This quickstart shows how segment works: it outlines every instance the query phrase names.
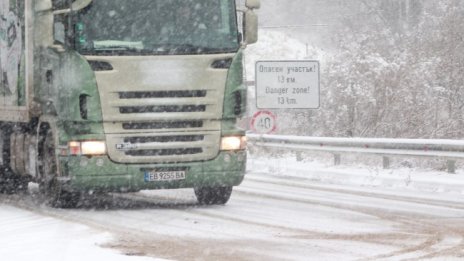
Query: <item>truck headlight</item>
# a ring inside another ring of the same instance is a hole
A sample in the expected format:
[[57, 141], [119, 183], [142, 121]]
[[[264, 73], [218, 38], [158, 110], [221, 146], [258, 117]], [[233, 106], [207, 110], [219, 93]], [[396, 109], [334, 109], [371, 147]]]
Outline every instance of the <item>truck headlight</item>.
[[102, 155], [106, 154], [106, 145], [104, 141], [81, 141], [83, 142], [76, 141], [72, 141], [68, 143], [69, 153], [71, 155], [84, 155], [89, 156], [98, 155]]
[[242, 150], [246, 149], [247, 141], [246, 136], [231, 136], [227, 137], [223, 137], [221, 140], [221, 150], [224, 151], [238, 150]]

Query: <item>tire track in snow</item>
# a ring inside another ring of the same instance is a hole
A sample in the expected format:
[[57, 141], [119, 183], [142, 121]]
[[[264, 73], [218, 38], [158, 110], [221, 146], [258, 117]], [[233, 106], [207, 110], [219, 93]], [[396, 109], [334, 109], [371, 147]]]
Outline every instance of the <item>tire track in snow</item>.
[[459, 201], [452, 202], [443, 200], [438, 200], [431, 197], [426, 199], [417, 197], [404, 196], [400, 196], [396, 195], [377, 192], [367, 192], [354, 189], [350, 187], [352, 189], [333, 188], [314, 185], [310, 185], [311, 182], [305, 179], [301, 179], [293, 177], [287, 177], [291, 179], [291, 180], [271, 176], [271, 178], [259, 175], [252, 174], [247, 176], [247, 181], [259, 183], [263, 183], [275, 185], [286, 186], [306, 189], [319, 191], [340, 193], [358, 196], [383, 199], [390, 200], [395, 200], [405, 202], [421, 204], [430, 206], [434, 206], [452, 208], [462, 210], [464, 210], [464, 201], [461, 202]]
[[[345, 234], [341, 233], [325, 233], [309, 229], [299, 228], [284, 224], [278, 225], [262, 221], [246, 213], [233, 212], [232, 217], [226, 213], [227, 208], [207, 208], [198, 206], [192, 198], [181, 199], [176, 205], [171, 203], [172, 197], [153, 196], [142, 193], [101, 197], [102, 204], [95, 209], [105, 214], [105, 209], [116, 211], [130, 222], [137, 222], [146, 218], [150, 215], [144, 214], [136, 217], [132, 214], [147, 210], [162, 210], [173, 211], [180, 215], [187, 213], [193, 217], [200, 217], [210, 218], [226, 226], [233, 223], [286, 232], [276, 236], [288, 240], [320, 240], [374, 243], [394, 246], [397, 250], [371, 255], [360, 260], [391, 260], [418, 260], [448, 256], [462, 256], [464, 245], [462, 219], [457, 216], [463, 208], [461, 203], [432, 200], [427, 204], [428, 199], [387, 195], [380, 193], [368, 193], [351, 188], [347, 189], [317, 187], [276, 180], [272, 178], [268, 182], [252, 177], [234, 191], [233, 200], [241, 204], [257, 202], [256, 207], [260, 207], [258, 203], [266, 202], [271, 206], [277, 202], [284, 202], [278, 205], [292, 205], [285, 202], [302, 204], [311, 209], [320, 206], [338, 211], [344, 210], [371, 216], [395, 224], [395, 230], [391, 232]], [[76, 213], [93, 210], [89, 205], [77, 210], [56, 210], [40, 205], [40, 199], [35, 198], [36, 194], [26, 196], [0, 196], [0, 202], [18, 206], [41, 214], [91, 226], [120, 235], [127, 235], [132, 243], [119, 241], [107, 247], [122, 249], [130, 254], [142, 254], [153, 255], [159, 252], [169, 258], [169, 254], [159, 249], [149, 249], [150, 242], [162, 245], [171, 242], [174, 250], [197, 244], [208, 248], [211, 243], [219, 248], [209, 248], [212, 257], [218, 257], [220, 248], [232, 244], [245, 248], [247, 242], [230, 240], [188, 240], [183, 243], [175, 243], [176, 238], [166, 237], [164, 241], [156, 237], [141, 236], [147, 231], [124, 227], [114, 227]], [[453, 224], [437, 224], [437, 221], [446, 221], [446, 211], [450, 211], [455, 219]], [[248, 252], [230, 253], [237, 260], [242, 259]], [[424, 210], [419, 211], [414, 208], [433, 209], [444, 213], [424, 213]], [[256, 242], [256, 246], [268, 247], [274, 244], [269, 242]], [[258, 260], [263, 260], [269, 256], [254, 253]], [[125, 244], [132, 245], [136, 251], [132, 252], [125, 248]], [[142, 244], [143, 247], [137, 248], [137, 244], [142, 239], [148, 242]], [[191, 249], [191, 254], [202, 254]], [[406, 205], [398, 209], [397, 205]], [[280, 258], [284, 258], [281, 252]]]
[[[344, 209], [374, 216], [389, 221], [393, 221], [401, 224], [406, 231], [402, 233], [358, 235], [342, 235], [319, 233], [313, 231], [301, 230], [294, 230], [284, 226], [272, 226], [275, 228], [286, 230], [290, 230], [295, 233], [307, 233], [307, 235], [293, 238], [318, 239], [335, 240], [344, 240], [364, 242], [370, 243], [374, 242], [382, 244], [387, 244], [394, 245], [394, 242], [388, 241], [404, 240], [405, 235], [413, 239], [414, 235], [421, 238], [426, 237], [424, 241], [419, 244], [410, 246], [405, 246], [400, 250], [366, 259], [364, 260], [376, 260], [395, 257], [401, 257], [401, 255], [410, 255], [416, 253], [421, 254], [421, 253], [438, 246], [449, 238], [441, 231], [435, 231], [436, 224], [431, 223], [427, 223], [423, 221], [418, 226], [417, 219], [422, 217], [420, 215], [408, 213], [385, 213], [379, 212], [378, 208], [372, 208], [349, 206], [342, 203], [330, 203], [317, 200], [312, 200], [307, 198], [285, 197], [281, 195], [273, 195], [254, 188], [248, 190], [241, 187], [236, 190], [235, 193], [241, 193], [257, 197], [261, 197], [270, 198], [276, 200], [288, 200], [293, 202], [297, 201], [303, 203], [314, 205], [321, 205], [339, 209]], [[219, 213], [207, 213], [199, 209], [189, 210], [206, 216], [230, 220], [231, 221], [268, 227], [271, 225], [260, 223], [252, 222], [245, 217], [241, 218], [228, 217]], [[402, 198], [398, 196], [392, 197], [384, 197], [384, 195], [374, 194], [357, 193], [352, 191], [329, 190], [323, 189], [331, 193], [343, 193], [352, 194], [363, 197], [374, 195], [378, 198], [397, 201], [401, 201]], [[407, 202], [424, 205], [424, 201], [414, 198], [405, 198]], [[458, 206], [452, 204], [451, 208], [462, 209]], [[150, 200], [150, 197], [145, 196], [143, 200]], [[446, 209], [450, 207], [450, 204], [445, 204]], [[440, 206], [440, 204], [436, 203], [432, 206]], [[460, 244], [451, 248], [459, 248]], [[439, 253], [443, 252], [447, 249], [436, 252]]]
[[[355, 211], [376, 216], [382, 219], [401, 223], [404, 228], [411, 233], [415, 233], [420, 236], [425, 234], [427, 239], [419, 244], [411, 246], [407, 246], [400, 250], [385, 254], [375, 256], [360, 260], [377, 260], [394, 258], [402, 261], [404, 255], [404, 260], [421, 260], [429, 258], [434, 258], [442, 256], [456, 255], [461, 255], [464, 247], [464, 235], [462, 226], [464, 218], [461, 218], [461, 224], [460, 232], [456, 232], [456, 227], [449, 228], [449, 225], [437, 225], [435, 220], [427, 222], [425, 219], [432, 219], [437, 214], [424, 214], [419, 216], [408, 212], [402, 211], [394, 213], [388, 210], [388, 214], [382, 214], [383, 210], [376, 208], [355, 207], [331, 202], [316, 201], [308, 202], [314, 204], [318, 204]], [[332, 193], [339, 193], [371, 198], [383, 199], [391, 201], [404, 202], [425, 206], [432, 206], [447, 209], [464, 210], [464, 205], [456, 202], [452, 202], [391, 195], [387, 195], [380, 193], [369, 193], [344, 189], [325, 188], [292, 182], [284, 181], [281, 183], [275, 180], [271, 181], [265, 179], [252, 177], [247, 180], [252, 182], [269, 184], [281, 186], [295, 187]], [[363, 238], [370, 242], [380, 235], [372, 235]], [[268, 193], [258, 192], [259, 196]], [[291, 201], [295, 201], [295, 198], [290, 198]], [[250, 193], [249, 190], [244, 193]], [[414, 254], [416, 257], [411, 258]]]

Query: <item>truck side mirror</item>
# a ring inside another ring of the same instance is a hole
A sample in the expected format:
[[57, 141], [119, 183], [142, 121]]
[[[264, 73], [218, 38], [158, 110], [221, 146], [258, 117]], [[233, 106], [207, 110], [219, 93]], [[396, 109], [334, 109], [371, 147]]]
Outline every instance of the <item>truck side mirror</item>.
[[49, 0], [36, 0], [34, 3], [34, 11], [36, 12], [40, 12], [51, 11], [52, 9], [52, 2]]
[[245, 4], [248, 9], [259, 9], [260, 7], [260, 0], [247, 0]]
[[74, 11], [83, 9], [88, 6], [88, 5], [92, 3], [93, 0], [77, 0], [72, 3], [72, 10]]
[[54, 26], [54, 44], [65, 45], [65, 27], [63, 23], [55, 21]]
[[[86, 7], [91, 4], [93, 0], [76, 0], [72, 1], [71, 5], [67, 4], [70, 3], [68, 0], [61, 0], [59, 1], [54, 1], [52, 4], [53, 8], [53, 12], [55, 15], [72, 13], [70, 12], [74, 11], [78, 11], [85, 8]], [[39, 0], [42, 1], [48, 1], [46, 0]]]
[[252, 44], [257, 42], [258, 40], [258, 16], [251, 10], [247, 10], [245, 13], [244, 19], [245, 37], [244, 37], [246, 44]]

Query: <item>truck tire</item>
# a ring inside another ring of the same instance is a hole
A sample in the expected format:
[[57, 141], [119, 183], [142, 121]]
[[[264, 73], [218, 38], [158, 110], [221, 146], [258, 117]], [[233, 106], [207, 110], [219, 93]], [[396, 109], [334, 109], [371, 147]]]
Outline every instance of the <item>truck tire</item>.
[[10, 152], [10, 139], [11, 129], [6, 126], [0, 126], [2, 129], [0, 132], [0, 153], [1, 151], [0, 160], [0, 193], [5, 194], [14, 194], [19, 193], [26, 192], [28, 188], [29, 178], [25, 177], [19, 176], [12, 172], [10, 165], [11, 150]]
[[10, 194], [8, 195], [14, 194], [23, 193], [27, 192], [28, 188], [29, 179], [21, 177], [17, 178], [18, 177], [12, 177], [9, 175], [6, 177], [1, 177], [0, 180], [0, 193], [3, 194]]
[[232, 187], [202, 187], [200, 188], [195, 188], [194, 191], [196, 196], [199, 203], [203, 205], [223, 205], [227, 203], [230, 198], [232, 191]]
[[54, 139], [52, 131], [48, 129], [41, 143], [41, 157], [39, 170], [40, 174], [39, 189], [44, 194], [47, 204], [55, 208], [76, 208], [79, 202], [80, 194], [75, 192], [66, 191], [61, 183], [57, 180], [57, 165], [55, 151]]

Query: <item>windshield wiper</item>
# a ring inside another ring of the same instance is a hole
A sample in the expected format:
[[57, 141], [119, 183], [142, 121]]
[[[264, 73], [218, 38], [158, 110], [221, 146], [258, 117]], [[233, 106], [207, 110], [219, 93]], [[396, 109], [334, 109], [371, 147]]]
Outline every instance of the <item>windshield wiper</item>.
[[152, 47], [154, 52], [159, 53], [171, 54], [184, 53], [193, 53], [198, 52], [202, 48], [191, 44], [161, 44], [159, 45], [153, 45]]
[[144, 48], [143, 42], [118, 41], [116, 40], [106, 40], [104, 41], [94, 41], [92, 50], [87, 49], [86, 51], [91, 51], [101, 53], [101, 52], [105, 53], [126, 54], [128, 53], [133, 54], [149, 54], [154, 52]]
[[105, 41], [93, 41], [93, 48], [84, 48], [79, 50], [85, 54], [90, 55], [94, 54], [97, 55], [170, 55], [205, 54], [224, 53], [229, 52], [235, 52], [237, 48], [217, 48], [202, 46], [191, 44], [155, 44], [147, 46], [140, 42], [119, 41], [113, 40], [109, 40]]
[[201, 46], [190, 44], [159, 44], [157, 45], [152, 45], [153, 51], [158, 54], [198, 54], [213, 53], [232, 52], [236, 51], [235, 49], [231, 48], [220, 48]]
[[154, 55], [154, 54], [153, 50], [124, 47], [113, 47], [111, 48], [92, 49], [90, 48], [80, 49], [80, 52], [85, 55], [132, 55], [136, 56], [147, 55]]
[[136, 42], [129, 41], [109, 40], [105, 40], [103, 41], [94, 41], [93, 44], [93, 48], [96, 50], [119, 50], [117, 49], [124, 50], [143, 50], [144, 48], [143, 42], [138, 41]]
[[142, 55], [153, 54], [153, 51], [144, 48], [143, 42], [117, 41], [119, 40], [106, 40], [102, 41], [93, 41], [93, 47], [88, 48], [84, 48], [79, 51], [84, 52], [82, 53], [89, 55], [95, 54], [96, 55], [100, 54], [119, 55]]

